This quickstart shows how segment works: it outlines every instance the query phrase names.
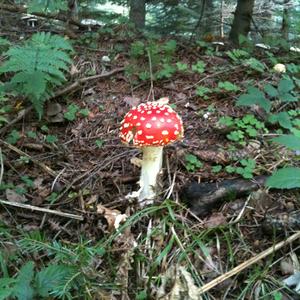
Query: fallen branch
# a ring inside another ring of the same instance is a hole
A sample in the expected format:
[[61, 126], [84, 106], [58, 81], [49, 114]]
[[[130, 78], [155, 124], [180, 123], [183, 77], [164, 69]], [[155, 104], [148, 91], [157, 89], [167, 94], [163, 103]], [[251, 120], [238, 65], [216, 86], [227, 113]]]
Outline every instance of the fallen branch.
[[221, 205], [228, 198], [232, 199], [238, 197], [245, 195], [260, 188], [261, 185], [263, 185], [267, 177], [265, 176], [259, 176], [250, 181], [251, 180], [236, 179], [224, 180], [223, 182], [215, 183], [201, 183], [199, 184], [194, 182], [188, 184], [183, 187], [180, 193], [180, 197], [188, 206], [193, 213], [198, 216], [204, 217], [211, 213], [212, 209], [213, 209]]
[[6, 205], [22, 208], [27, 209], [34, 211], [37, 211], [45, 213], [52, 214], [77, 220], [82, 221], [84, 220], [84, 217], [80, 215], [77, 215], [63, 212], [39, 207], [21, 203], [16, 202], [12, 202], [3, 200], [0, 199], [0, 203]]
[[0, 135], [4, 134], [8, 129], [20, 120], [34, 108], [31, 106], [27, 108], [22, 110], [18, 113], [17, 117], [15, 118], [7, 124], [2, 128], [1, 127], [0, 134]]
[[105, 73], [91, 76], [87, 77], [81, 78], [76, 81], [63, 89], [57, 91], [50, 99], [53, 99], [68, 93], [76, 90], [81, 87], [84, 83], [97, 79], [102, 79], [107, 78], [115, 74], [123, 71], [124, 69], [124, 67], [120, 67], [122, 68], [117, 68]]
[[199, 288], [199, 295], [204, 293], [208, 291], [219, 284], [223, 282], [229, 278], [235, 275], [259, 261], [278, 250], [287, 245], [291, 243], [297, 239], [300, 238], [300, 231], [298, 231], [285, 240], [278, 243], [270, 247], [259, 254], [249, 259], [231, 270], [224, 274], [218, 277], [206, 284]]
[[[22, 156], [24, 156], [31, 160], [32, 162], [40, 167], [48, 174], [55, 178], [59, 175], [49, 167], [43, 163], [31, 157], [30, 155], [14, 146], [0, 139], [0, 143], [7, 147], [8, 148]], [[68, 181], [61, 179], [64, 183], [68, 183]]]

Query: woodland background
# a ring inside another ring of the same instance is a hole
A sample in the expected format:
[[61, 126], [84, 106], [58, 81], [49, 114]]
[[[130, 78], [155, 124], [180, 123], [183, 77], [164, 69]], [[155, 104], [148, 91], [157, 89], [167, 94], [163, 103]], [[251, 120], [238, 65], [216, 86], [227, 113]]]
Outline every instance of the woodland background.
[[[275, 299], [300, 299], [299, 225], [300, 151], [300, 111], [299, 107], [300, 67], [300, 3], [296, 0], [165, 0], [95, 1], [67, 0], [0, 0], [0, 299], [191, 299]], [[140, 150], [121, 143], [119, 137], [120, 122], [130, 108], [143, 102], [156, 100], [162, 97], [169, 97], [169, 104], [182, 116], [185, 132], [184, 139], [164, 148], [163, 172], [159, 181], [160, 191], [154, 205], [142, 208], [134, 201], [126, 198], [127, 194], [137, 189], [140, 170], [135, 160], [142, 157]]]

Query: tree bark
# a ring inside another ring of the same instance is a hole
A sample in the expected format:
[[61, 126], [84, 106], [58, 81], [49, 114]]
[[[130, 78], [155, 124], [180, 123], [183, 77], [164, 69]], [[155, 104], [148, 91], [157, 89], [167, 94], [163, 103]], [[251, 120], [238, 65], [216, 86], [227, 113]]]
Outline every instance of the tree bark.
[[281, 29], [282, 35], [283, 38], [288, 41], [289, 35], [289, 16], [288, 5], [290, 1], [291, 0], [285, 0], [283, 6], [284, 4], [282, 19], [282, 25]]
[[136, 29], [143, 29], [145, 26], [145, 17], [146, 13], [145, 0], [131, 0], [129, 1], [130, 5], [129, 18], [131, 22], [135, 25]]
[[255, 0], [238, 0], [236, 9], [234, 14], [234, 18], [229, 36], [229, 38], [234, 44], [238, 45], [239, 43], [239, 36], [243, 34], [246, 38], [250, 30], [253, 10]]

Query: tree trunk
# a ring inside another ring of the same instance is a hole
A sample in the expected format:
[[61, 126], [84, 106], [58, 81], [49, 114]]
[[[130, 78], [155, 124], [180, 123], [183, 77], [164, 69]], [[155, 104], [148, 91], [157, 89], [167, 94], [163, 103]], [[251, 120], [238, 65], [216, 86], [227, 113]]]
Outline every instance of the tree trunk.
[[134, 24], [137, 29], [143, 29], [145, 26], [145, 19], [146, 11], [145, 4], [145, 0], [130, 0], [129, 2], [130, 6], [129, 17], [130, 21]]
[[234, 18], [229, 36], [229, 38], [234, 44], [238, 45], [239, 43], [239, 36], [243, 34], [246, 38], [250, 30], [252, 16], [254, 4], [255, 0], [238, 0], [236, 9], [234, 14]]
[[215, 18], [214, 11], [214, 4], [213, 0], [207, 0], [205, 1], [204, 16], [203, 15], [204, 20], [203, 25], [204, 35], [210, 34], [211, 35], [215, 35], [214, 28], [214, 22]]
[[285, 0], [283, 5], [284, 5], [283, 13], [282, 18], [282, 26], [281, 28], [282, 36], [287, 42], [289, 38], [289, 16], [288, 5], [290, 1], [291, 0]]

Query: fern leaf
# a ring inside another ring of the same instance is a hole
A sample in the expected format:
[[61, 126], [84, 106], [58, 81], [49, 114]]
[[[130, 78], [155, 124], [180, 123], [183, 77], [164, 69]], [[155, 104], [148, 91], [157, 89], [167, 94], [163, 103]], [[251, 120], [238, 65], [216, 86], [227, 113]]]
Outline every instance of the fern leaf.
[[32, 103], [40, 119], [42, 115], [44, 102], [53, 94], [53, 89], [57, 86], [61, 85], [66, 79], [63, 72], [67, 71], [72, 61], [69, 54], [73, 50], [71, 45], [67, 40], [60, 36], [42, 32], [33, 35], [30, 40], [26, 41], [24, 46], [11, 47], [6, 53], [8, 59], [0, 68], [0, 73], [5, 73], [10, 72], [15, 74], [10, 81], [11, 82], [6, 83], [6, 91], [11, 89], [27, 97]]
[[31, 261], [29, 261], [21, 268], [17, 277], [17, 281], [15, 285], [14, 286], [13, 296], [17, 297], [17, 299], [22, 300], [29, 300], [33, 299], [33, 295], [34, 293], [33, 287], [31, 285], [33, 279], [34, 271], [34, 263]]
[[35, 282], [36, 282], [37, 293], [42, 297], [49, 297], [51, 292], [52, 293], [57, 293], [57, 287], [61, 285], [64, 282], [66, 282], [66, 279], [73, 275], [74, 271], [74, 268], [64, 265], [51, 265], [47, 267], [46, 267], [36, 274]]

